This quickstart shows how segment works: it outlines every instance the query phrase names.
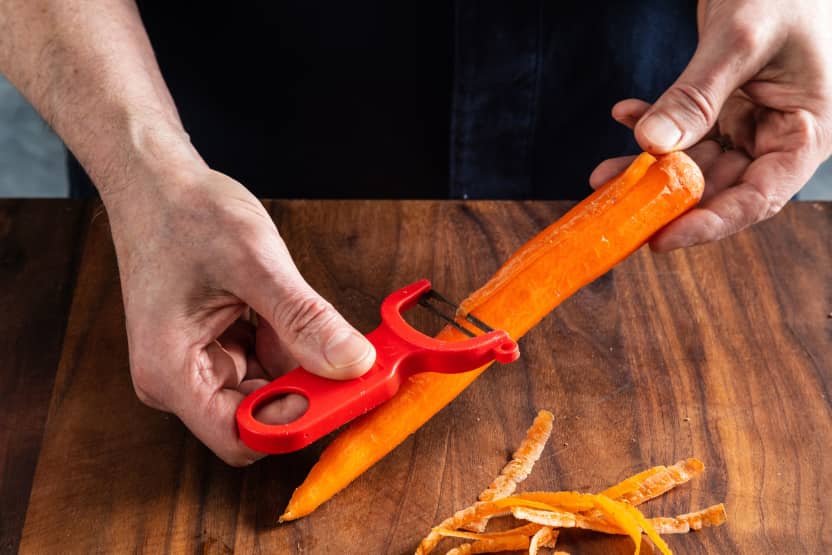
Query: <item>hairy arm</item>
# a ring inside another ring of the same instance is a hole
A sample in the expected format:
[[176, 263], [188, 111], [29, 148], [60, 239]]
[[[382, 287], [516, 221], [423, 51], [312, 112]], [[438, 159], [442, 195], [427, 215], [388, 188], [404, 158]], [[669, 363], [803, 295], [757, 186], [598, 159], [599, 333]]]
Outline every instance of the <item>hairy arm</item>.
[[173, 101], [163, 80], [135, 3], [130, 0], [0, 0], [0, 50], [0, 70], [27, 98], [61, 137], [89, 173], [107, 205], [110, 200], [109, 191], [130, 182], [130, 168], [136, 164], [158, 164], [185, 170], [202, 164], [181, 124]]
[[[300, 275], [264, 206], [236, 181], [207, 167], [190, 143], [159, 70], [135, 3], [125, 0], [0, 0], [0, 68], [61, 136], [93, 179], [107, 209], [118, 261], [127, 326], [131, 375], [137, 395], [147, 405], [174, 413], [207, 445], [230, 464], [244, 465], [261, 456], [240, 443], [233, 415], [243, 396], [298, 363], [310, 371], [339, 380], [360, 375], [372, 365], [376, 351]], [[306, 402], [294, 395], [268, 405], [260, 418], [277, 423], [293, 419], [303, 410]], [[238, 319], [249, 305], [261, 316], [258, 329]]]

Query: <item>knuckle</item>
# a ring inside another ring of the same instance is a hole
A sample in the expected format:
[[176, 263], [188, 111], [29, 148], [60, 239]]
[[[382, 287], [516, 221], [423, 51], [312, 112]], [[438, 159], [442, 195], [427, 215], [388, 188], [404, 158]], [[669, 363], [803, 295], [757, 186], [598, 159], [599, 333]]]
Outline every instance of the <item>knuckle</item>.
[[785, 207], [787, 200], [785, 197], [777, 196], [767, 196], [762, 215], [762, 219], [769, 219], [777, 214]]
[[823, 142], [823, 132], [819, 129], [815, 119], [811, 114], [805, 111], [796, 111], [791, 116], [791, 142], [796, 148], [800, 149], [806, 147], [818, 145]]
[[779, 213], [788, 201], [788, 197], [783, 196], [776, 194], [762, 191], [756, 187], [752, 187], [753, 196], [752, 198], [753, 206], [748, 206], [748, 212], [754, 219], [746, 224], [747, 226], [756, 222], [761, 222], [770, 218]]
[[147, 406], [154, 406], [153, 399], [151, 395], [141, 386], [134, 383], [134, 390], [137, 397], [139, 401], [143, 404]]
[[281, 273], [281, 269], [292, 264], [289, 252], [281, 237], [277, 233], [267, 234], [248, 233], [237, 245], [232, 256], [235, 262], [241, 266], [247, 268], [244, 278], [253, 282], [261, 282], [272, 283], [276, 281]]
[[680, 82], [670, 90], [672, 102], [681, 108], [685, 116], [698, 123], [701, 123], [708, 127], [712, 126], [716, 123], [719, 111], [718, 103], [712, 87], [708, 85], [695, 84], [690, 82]]
[[335, 318], [335, 312], [332, 306], [319, 296], [304, 292], [295, 295], [276, 304], [273, 313], [275, 322], [279, 322], [283, 332], [288, 334], [287, 340], [293, 341], [316, 334]]
[[153, 408], [157, 408], [159, 405], [155, 397], [151, 392], [152, 387], [151, 382], [152, 381], [147, 378], [145, 373], [138, 371], [134, 371], [132, 374], [132, 381], [134, 392], [141, 403]]
[[758, 51], [765, 44], [765, 31], [764, 27], [753, 21], [751, 17], [741, 12], [737, 12], [733, 17], [729, 27], [730, 37], [730, 41], [734, 51], [744, 55]]
[[160, 385], [154, 374], [154, 362], [152, 357], [143, 355], [136, 349], [130, 349], [129, 361], [131, 380], [134, 392], [139, 401], [146, 406], [159, 410], [167, 410], [163, 397], [164, 390]]
[[160, 368], [160, 362], [157, 356], [159, 344], [165, 341], [165, 333], [158, 328], [154, 328], [145, 322], [140, 325], [128, 318], [128, 352], [129, 370], [134, 393], [141, 403], [155, 409], [165, 410], [162, 396], [164, 389], [159, 382], [159, 375], [156, 370]]

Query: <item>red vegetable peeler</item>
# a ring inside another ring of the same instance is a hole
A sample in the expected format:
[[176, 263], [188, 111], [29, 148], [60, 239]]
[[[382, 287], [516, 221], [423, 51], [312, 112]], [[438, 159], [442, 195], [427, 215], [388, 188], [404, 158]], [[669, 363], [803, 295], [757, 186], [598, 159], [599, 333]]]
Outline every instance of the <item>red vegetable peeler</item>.
[[[432, 290], [429, 280], [420, 280], [389, 295], [381, 305], [381, 325], [366, 336], [376, 349], [376, 361], [369, 371], [359, 378], [341, 381], [319, 377], [299, 367], [248, 395], [237, 409], [236, 417], [241, 439], [251, 448], [262, 453], [285, 453], [300, 449], [391, 398], [410, 375], [420, 372], [459, 373], [473, 370], [495, 360], [502, 363], [512, 362], [520, 356], [517, 344], [505, 331], [492, 329], [471, 315], [464, 320], [485, 334], [478, 336], [451, 316], [447, 316], [432, 305], [430, 301], [454, 305]], [[429, 337], [413, 329], [402, 317], [402, 312], [414, 306], [417, 302], [461, 330], [470, 338], [457, 342], [448, 342]], [[265, 424], [253, 418], [255, 411], [271, 400], [290, 393], [300, 394], [308, 400], [308, 407], [305, 413], [295, 421], [282, 425]]]

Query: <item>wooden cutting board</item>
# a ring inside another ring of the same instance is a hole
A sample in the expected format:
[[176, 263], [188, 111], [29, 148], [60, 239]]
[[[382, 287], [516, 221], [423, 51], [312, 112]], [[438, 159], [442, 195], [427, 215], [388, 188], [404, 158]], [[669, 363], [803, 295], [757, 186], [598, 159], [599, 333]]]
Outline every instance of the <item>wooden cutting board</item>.
[[[0, 435], [0, 454], [24, 453], [23, 462], [5, 460], [0, 480], [4, 518], [0, 549], [25, 553], [410, 553], [431, 526], [472, 501], [502, 467], [540, 407], [557, 416], [552, 440], [523, 489], [572, 489], [594, 492], [646, 467], [695, 456], [706, 462], [706, 475], [645, 506], [648, 515], [672, 515], [725, 501], [730, 521], [722, 527], [668, 538], [675, 553], [832, 552], [832, 466], [826, 459], [832, 443], [832, 204], [794, 202], [778, 217], [728, 240], [667, 255], [653, 255], [645, 248], [567, 301], [521, 341], [522, 360], [509, 366], [494, 367], [411, 438], [313, 515], [292, 524], [276, 525], [276, 518], [318, 455], [321, 444], [292, 455], [270, 457], [246, 469], [227, 468], [195, 440], [176, 418], [144, 407], [136, 400], [131, 386], [118, 277], [106, 218], [94, 205], [57, 207], [50, 225], [71, 227], [72, 242], [59, 234], [20, 233], [44, 207], [33, 201], [0, 207], [0, 254], [13, 245], [45, 266], [0, 267], [0, 279], [22, 288], [7, 304], [19, 308], [24, 299], [48, 299], [26, 306], [63, 315], [72, 292], [66, 327], [33, 317], [11, 327], [20, 339], [0, 353], [0, 391], [10, 392], [0, 413], [14, 427]], [[377, 325], [379, 301], [389, 292], [420, 277], [431, 277], [437, 290], [457, 300], [485, 281], [511, 252], [568, 209], [567, 203], [501, 202], [274, 201], [266, 203], [306, 279], [364, 332]], [[570, 553], [632, 553], [629, 539], [567, 533], [559, 547]], [[47, 295], [24, 285], [44, 275], [63, 284]]]

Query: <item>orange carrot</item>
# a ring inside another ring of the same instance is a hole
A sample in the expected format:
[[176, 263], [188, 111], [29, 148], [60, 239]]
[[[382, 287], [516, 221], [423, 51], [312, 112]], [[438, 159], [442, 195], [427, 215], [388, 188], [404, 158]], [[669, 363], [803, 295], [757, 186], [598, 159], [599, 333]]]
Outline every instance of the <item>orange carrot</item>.
[[[461, 312], [475, 315], [493, 327], [506, 330], [516, 340], [564, 300], [643, 245], [653, 234], [692, 207], [701, 197], [704, 185], [701, 170], [685, 154], [676, 152], [657, 158], [643, 152], [626, 171], [603, 186], [515, 252], [491, 280], [461, 303]], [[459, 374], [416, 374], [405, 383], [394, 398], [354, 422], [328, 446], [304, 482], [294, 493], [280, 521], [292, 520], [307, 515], [342, 489], [397, 446], [458, 395], [484, 371], [485, 367], [471, 372]], [[451, 341], [465, 339], [461, 333], [450, 327], [439, 332], [438, 338]]]

